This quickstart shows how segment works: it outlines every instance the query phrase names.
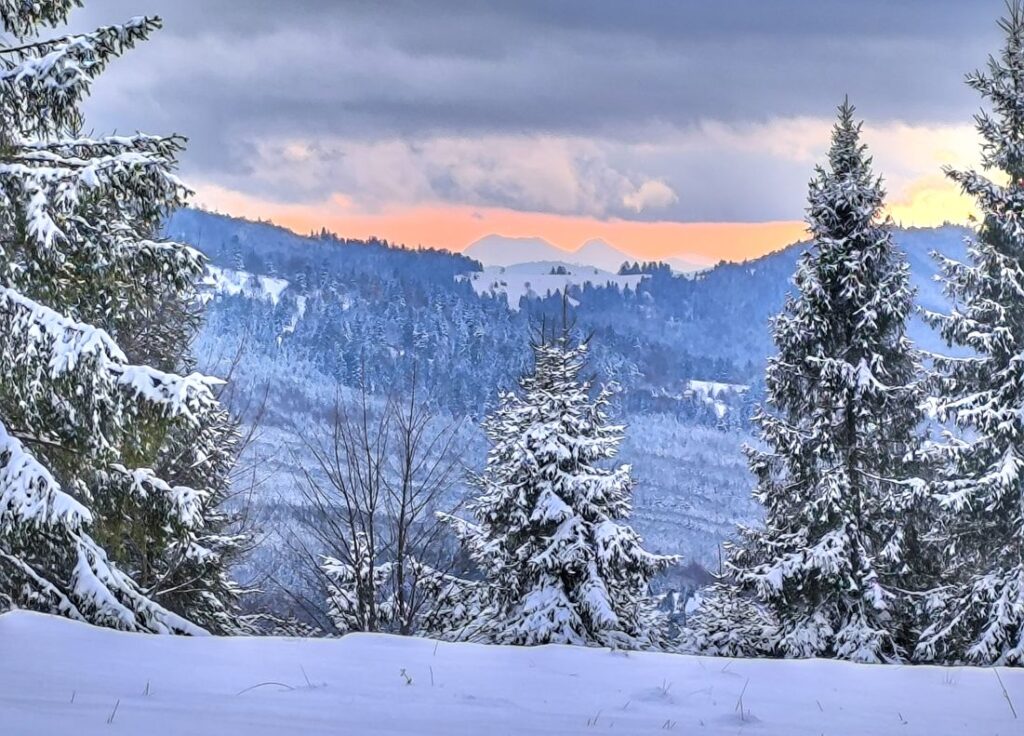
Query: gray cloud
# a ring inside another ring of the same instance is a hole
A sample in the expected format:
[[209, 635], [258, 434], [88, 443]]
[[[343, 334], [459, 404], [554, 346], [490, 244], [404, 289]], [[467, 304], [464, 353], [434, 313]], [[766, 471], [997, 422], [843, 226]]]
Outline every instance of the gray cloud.
[[[763, 162], [756, 154], [706, 162], [697, 154], [676, 162], [689, 170], [670, 169], [666, 162], [626, 160], [628, 146], [645, 143], [658, 128], [684, 129], [707, 119], [742, 125], [795, 116], [828, 117], [846, 92], [871, 121], [966, 122], [978, 101], [962, 83], [963, 72], [980, 65], [999, 41], [995, 22], [1003, 7], [999, 0], [904, 0], [897, 3], [881, 0], [733, 0], [714, 2], [518, 0], [514, 2], [423, 1], [109, 0], [92, 2], [72, 20], [77, 29], [142, 13], [163, 15], [166, 28], [99, 79], [87, 111], [96, 129], [125, 128], [183, 132], [192, 138], [184, 173], [281, 198], [303, 197], [333, 185], [339, 169], [324, 165], [322, 180], [280, 188], [264, 177], [245, 183], [264, 165], [258, 143], [269, 138], [326, 139], [367, 143], [395, 139], [413, 142], [446, 136], [556, 136], [597, 139], [608, 144], [616, 176], [665, 179], [679, 196], [666, 212], [610, 207], [606, 213], [639, 218], [665, 216], [695, 219], [781, 217], [772, 202], [726, 203], [703, 179], [726, 180]], [[470, 203], [516, 205], [516, 197], [506, 188]], [[808, 170], [796, 167], [775, 173], [789, 187], [806, 181]], [[438, 196], [467, 196], [443, 174], [437, 177]]]

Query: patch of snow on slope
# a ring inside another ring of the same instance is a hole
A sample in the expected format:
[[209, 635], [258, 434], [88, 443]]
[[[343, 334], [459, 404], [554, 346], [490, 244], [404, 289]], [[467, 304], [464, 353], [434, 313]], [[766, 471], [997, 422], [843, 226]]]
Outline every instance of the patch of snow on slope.
[[14, 736], [137, 736], [318, 735], [399, 736], [448, 736], [493, 733], [522, 735], [663, 734], [758, 734], [762, 736], [859, 736], [994, 735], [1020, 732], [1006, 699], [1024, 704], [1024, 670], [1000, 669], [1006, 696], [990, 668], [866, 666], [834, 661], [729, 660], [556, 646], [525, 648], [442, 643], [421, 639], [357, 633], [340, 639], [186, 638], [122, 633], [37, 614], [15, 612], [0, 616], [0, 732]]
[[545, 261], [505, 266], [490, 266], [481, 271], [461, 276], [468, 279], [477, 294], [504, 294], [511, 309], [518, 310], [520, 299], [524, 296], [535, 296], [542, 297], [549, 293], [561, 292], [568, 286], [579, 286], [588, 283], [598, 286], [614, 285], [621, 289], [627, 286], [634, 289], [644, 276], [636, 274], [630, 275], [621, 275], [588, 266], [582, 266], [556, 261]]
[[299, 321], [305, 316], [307, 297], [303, 295], [299, 295], [295, 297], [296, 305], [296, 310], [289, 322], [282, 330], [276, 340], [280, 346], [284, 335], [293, 333], [298, 325]]
[[715, 381], [695, 380], [690, 380], [687, 384], [688, 389], [698, 394], [709, 397], [715, 398], [722, 394], [728, 392], [743, 393], [749, 391], [750, 386], [743, 384], [735, 384]]
[[252, 298], [266, 299], [276, 306], [283, 292], [290, 284], [287, 280], [279, 278], [260, 275], [255, 275], [245, 271], [239, 271], [208, 265], [206, 275], [203, 280], [203, 284], [212, 291], [232, 295], [242, 294]]
[[728, 412], [728, 405], [719, 399], [723, 394], [732, 393], [740, 394], [749, 391], [750, 386], [742, 384], [735, 384], [715, 381], [695, 380], [688, 380], [687, 385], [687, 391], [702, 399], [706, 405], [712, 406], [719, 419], [723, 418]]

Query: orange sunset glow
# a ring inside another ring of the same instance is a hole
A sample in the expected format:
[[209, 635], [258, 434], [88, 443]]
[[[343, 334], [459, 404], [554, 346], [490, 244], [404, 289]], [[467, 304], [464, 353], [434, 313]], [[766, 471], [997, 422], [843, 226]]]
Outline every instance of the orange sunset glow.
[[[699, 205], [688, 211], [690, 220], [670, 208], [680, 198], [661, 179], [649, 178], [645, 187], [660, 186], [666, 196], [637, 209], [636, 216], [616, 216], [607, 212], [620, 196], [625, 203], [644, 191], [644, 187], [610, 193], [590, 188], [592, 175], [579, 169], [571, 151], [589, 145], [576, 140], [542, 137], [424, 140], [413, 146], [395, 141], [377, 146], [338, 143], [344, 165], [319, 173], [316, 140], [262, 145], [270, 157], [254, 174], [266, 193], [262, 197], [251, 192], [254, 181], [242, 179], [228, 185], [210, 180], [197, 182], [197, 203], [211, 209], [252, 218], [264, 218], [304, 234], [325, 228], [351, 238], [379, 237], [395, 243], [460, 251], [486, 235], [539, 238], [570, 252], [588, 240], [601, 239], [639, 259], [683, 258], [708, 264], [754, 258], [805, 238], [801, 217], [814, 162], [826, 145], [833, 124], [827, 119], [793, 118], [744, 127], [710, 125], [679, 133], [655, 146], [663, 158], [696, 148], [704, 151], [758, 150], [768, 147], [772, 157], [759, 171], [749, 195], [750, 217], [740, 220], [702, 219]], [[947, 222], [965, 223], [974, 212], [974, 203], [941, 171], [944, 165], [965, 169], [978, 166], [978, 136], [969, 124], [932, 125], [891, 122], [866, 125], [865, 139], [883, 175], [888, 213], [899, 225], [933, 227]], [[521, 193], [522, 206], [505, 206], [479, 201], [480, 181], [504, 181], [504, 190]], [[462, 197], [439, 198], [428, 182], [440, 172], [466, 184]], [[288, 182], [312, 191], [307, 196], [285, 199], [273, 194]], [[788, 170], [803, 171], [784, 188], [772, 185], [772, 177]], [[684, 158], [673, 175], [684, 181], [691, 174]], [[318, 195], [308, 182], [321, 181], [334, 195]], [[614, 177], [614, 166], [600, 158], [602, 175]], [[728, 182], [708, 185], [727, 196]]]
[[204, 206], [245, 217], [267, 219], [300, 233], [318, 230], [322, 227], [345, 236], [360, 239], [377, 237], [411, 246], [434, 247], [458, 251], [490, 233], [511, 237], [539, 237], [566, 251], [574, 250], [590, 239], [601, 239], [639, 258], [654, 259], [688, 255], [712, 263], [722, 260], [737, 261], [757, 257], [805, 238], [805, 224], [799, 221], [752, 223], [711, 222], [705, 223], [627, 221], [618, 219], [606, 220], [503, 209], [437, 205], [411, 207], [373, 214], [350, 212], [333, 200], [317, 205], [291, 205], [268, 202], [254, 202], [247, 198], [219, 192], [217, 197], [201, 196], [197, 199]]
[[[202, 207], [252, 219], [268, 220], [302, 234], [326, 228], [343, 236], [360, 239], [375, 237], [410, 246], [433, 247], [459, 251], [486, 235], [497, 234], [509, 237], [539, 237], [564, 250], [573, 251], [589, 239], [601, 239], [639, 258], [652, 259], [686, 256], [709, 263], [747, 260], [784, 247], [807, 237], [803, 221], [743, 222], [708, 222], [640, 221], [595, 218], [443, 204], [392, 207], [375, 212], [363, 212], [343, 195], [336, 195], [322, 202], [294, 204], [262, 200], [216, 186], [199, 186], [195, 202]], [[972, 203], [941, 178], [926, 180], [909, 188], [906, 197], [895, 199], [889, 213], [903, 226], [932, 226], [947, 222], [965, 222], [973, 210]]]
[[484, 235], [496, 233], [512, 237], [540, 237], [557, 247], [570, 252], [591, 239], [599, 239], [641, 258], [653, 259], [687, 255], [711, 263], [753, 258], [802, 240], [805, 235], [805, 224], [801, 222], [640, 222], [629, 220], [604, 220], [501, 209], [437, 205], [401, 208], [373, 214], [356, 212], [343, 196], [312, 205], [259, 201], [230, 190], [212, 186], [199, 188], [197, 205], [253, 219], [263, 218], [298, 232], [309, 232], [323, 227], [348, 237], [363, 239], [373, 236], [404, 245], [461, 251]]

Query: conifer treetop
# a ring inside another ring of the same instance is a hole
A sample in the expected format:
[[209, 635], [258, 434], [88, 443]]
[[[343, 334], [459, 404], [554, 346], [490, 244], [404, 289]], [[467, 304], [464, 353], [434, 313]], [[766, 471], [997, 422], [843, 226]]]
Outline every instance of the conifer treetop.
[[5, 30], [19, 38], [31, 37], [37, 35], [43, 26], [54, 27], [66, 21], [73, 8], [82, 7], [82, 0], [45, 0], [38, 2], [30, 0], [0, 0], [0, 20]]
[[[966, 76], [966, 83], [991, 105], [991, 111], [981, 110], [975, 116], [977, 129], [982, 138], [981, 150], [983, 167], [1006, 173], [1012, 186], [1020, 186], [1024, 180], [1024, 143], [1019, 134], [1024, 128], [1024, 107], [1020, 106], [1024, 93], [1024, 5], [1018, 0], [1010, 0], [1007, 4], [1007, 15], [999, 20], [998, 24], [1004, 35], [1004, 44], [998, 55], [990, 55], [985, 70], [976, 70]], [[969, 172], [960, 172], [947, 167], [949, 174], [963, 185], [973, 187], [981, 181]], [[981, 195], [980, 190], [971, 194]]]
[[[109, 62], [148, 37], [163, 24], [159, 18], [138, 16], [120, 25], [105, 26], [91, 32], [38, 41], [27, 41], [20, 45], [0, 48], [0, 112], [6, 120], [16, 121], [17, 129], [23, 136], [43, 138], [76, 134], [82, 123], [79, 106], [88, 93], [93, 80], [104, 71]], [[9, 12], [3, 16], [5, 25], [22, 39], [35, 36], [38, 31], [38, 21], [33, 23]], [[15, 5], [50, 8], [34, 16], [59, 15], [61, 6], [67, 6], [56, 22], [64, 21], [72, 3], [30, 3], [13, 1]]]
[[813, 242], [798, 262], [794, 290], [772, 325], [777, 354], [769, 359], [766, 375], [767, 404], [754, 415], [767, 449], [747, 448], [750, 466], [758, 481], [754, 495], [766, 508], [765, 529], [745, 529], [746, 545], [736, 550], [730, 564], [739, 581], [760, 598], [778, 622], [777, 651], [788, 656], [832, 656], [863, 661], [878, 661], [900, 657], [886, 572], [901, 561], [900, 533], [894, 510], [905, 489], [916, 487], [903, 462], [912, 451], [919, 417], [916, 354], [904, 331], [913, 302], [906, 261], [893, 242], [880, 179], [874, 175], [853, 106], [846, 100], [839, 108], [826, 166], [818, 166], [809, 187], [807, 219]]

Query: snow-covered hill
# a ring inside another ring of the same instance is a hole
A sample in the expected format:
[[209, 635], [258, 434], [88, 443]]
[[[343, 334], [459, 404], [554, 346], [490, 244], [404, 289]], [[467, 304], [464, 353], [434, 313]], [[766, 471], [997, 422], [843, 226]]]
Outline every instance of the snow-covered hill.
[[869, 666], [829, 661], [730, 660], [553, 646], [537, 648], [492, 647], [377, 635], [353, 635], [340, 639], [175, 638], [121, 633], [36, 614], [17, 612], [0, 616], [0, 733], [12, 736], [94, 735], [157, 736], [303, 736], [307, 734], [370, 736], [434, 736], [617, 734], [757, 734], [761, 736], [889, 736], [991, 736], [1021, 733], [1011, 708], [1024, 706], [1024, 670], [958, 668]]
[[698, 397], [707, 404], [713, 407], [718, 416], [724, 417], [728, 411], [728, 404], [720, 399], [729, 396], [737, 396], [750, 391], [750, 386], [743, 384], [734, 384], [716, 381], [690, 380], [686, 383], [687, 391]]
[[562, 261], [539, 261], [506, 266], [487, 266], [481, 271], [472, 272], [462, 277], [468, 279], [478, 294], [488, 293], [505, 295], [510, 308], [517, 311], [522, 297], [542, 297], [548, 294], [560, 293], [568, 286], [581, 286], [587, 283], [597, 286], [635, 287], [643, 277], [639, 275], [622, 275], [590, 266], [582, 266]]
[[202, 284], [209, 296], [215, 293], [234, 295], [243, 295], [250, 298], [266, 300], [275, 306], [280, 300], [280, 296], [289, 283], [284, 279], [248, 273], [249, 272], [223, 268], [209, 263]]

